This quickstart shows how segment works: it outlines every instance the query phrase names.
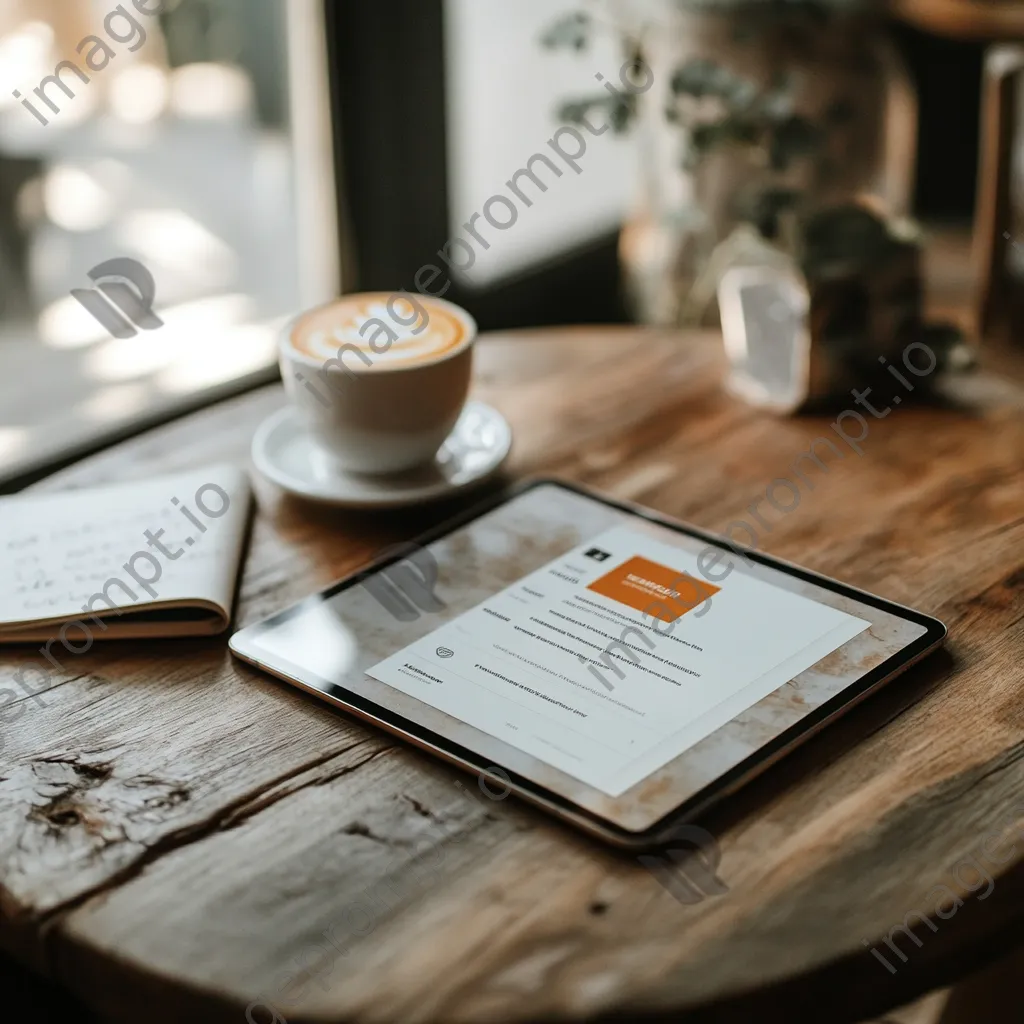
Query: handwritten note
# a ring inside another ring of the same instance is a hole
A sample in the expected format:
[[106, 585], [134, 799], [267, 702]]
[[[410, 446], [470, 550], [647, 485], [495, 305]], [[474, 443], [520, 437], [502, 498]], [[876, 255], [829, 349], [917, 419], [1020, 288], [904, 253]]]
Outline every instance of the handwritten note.
[[4, 626], [78, 617], [85, 611], [145, 609], [193, 600], [229, 608], [243, 540], [250, 498], [248, 482], [242, 470], [230, 465], [220, 465], [141, 482], [57, 494], [21, 496], [0, 500], [0, 639]]

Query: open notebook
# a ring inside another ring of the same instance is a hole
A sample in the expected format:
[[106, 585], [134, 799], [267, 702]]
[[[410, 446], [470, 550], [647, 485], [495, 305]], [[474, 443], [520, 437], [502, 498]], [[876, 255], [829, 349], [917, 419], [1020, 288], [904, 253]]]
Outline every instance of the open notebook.
[[0, 643], [60, 639], [78, 648], [90, 638], [157, 637], [214, 634], [228, 628], [251, 504], [251, 493], [247, 476], [237, 465], [220, 464], [163, 477], [85, 490], [23, 495], [0, 499]]

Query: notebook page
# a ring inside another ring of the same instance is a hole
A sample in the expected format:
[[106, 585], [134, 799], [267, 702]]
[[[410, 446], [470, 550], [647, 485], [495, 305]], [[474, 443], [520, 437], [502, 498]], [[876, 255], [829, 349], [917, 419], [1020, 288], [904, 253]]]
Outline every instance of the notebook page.
[[169, 602], [211, 601], [229, 615], [250, 504], [250, 488], [245, 472], [232, 464], [220, 464], [157, 478], [91, 489], [0, 499], [0, 634], [14, 623], [77, 619], [110, 612], [111, 606], [122, 610], [122, 616]]

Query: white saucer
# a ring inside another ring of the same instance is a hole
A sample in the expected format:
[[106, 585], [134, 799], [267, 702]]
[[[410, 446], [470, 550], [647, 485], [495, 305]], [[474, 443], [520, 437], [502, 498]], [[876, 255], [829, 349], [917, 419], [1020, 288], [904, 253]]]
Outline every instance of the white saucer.
[[498, 411], [482, 402], [471, 400], [466, 405], [453, 431], [430, 464], [400, 473], [380, 476], [344, 472], [337, 468], [331, 456], [317, 445], [301, 424], [295, 411], [289, 406], [276, 412], [260, 425], [252, 441], [252, 458], [258, 471], [286, 491], [307, 499], [347, 507], [395, 507], [450, 495], [483, 481], [497, 470], [507, 457], [511, 446], [511, 428]]

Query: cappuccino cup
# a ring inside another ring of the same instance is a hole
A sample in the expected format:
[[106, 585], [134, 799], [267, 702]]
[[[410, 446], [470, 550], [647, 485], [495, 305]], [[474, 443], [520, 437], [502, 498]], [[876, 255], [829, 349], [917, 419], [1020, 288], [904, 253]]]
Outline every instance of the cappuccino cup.
[[472, 348], [477, 332], [476, 323], [466, 311], [445, 300], [401, 291], [346, 295], [297, 316], [284, 327], [279, 344], [279, 360], [286, 393], [315, 442], [333, 457], [339, 470], [371, 474], [397, 473], [431, 461], [454, 428], [468, 396], [472, 363]]

